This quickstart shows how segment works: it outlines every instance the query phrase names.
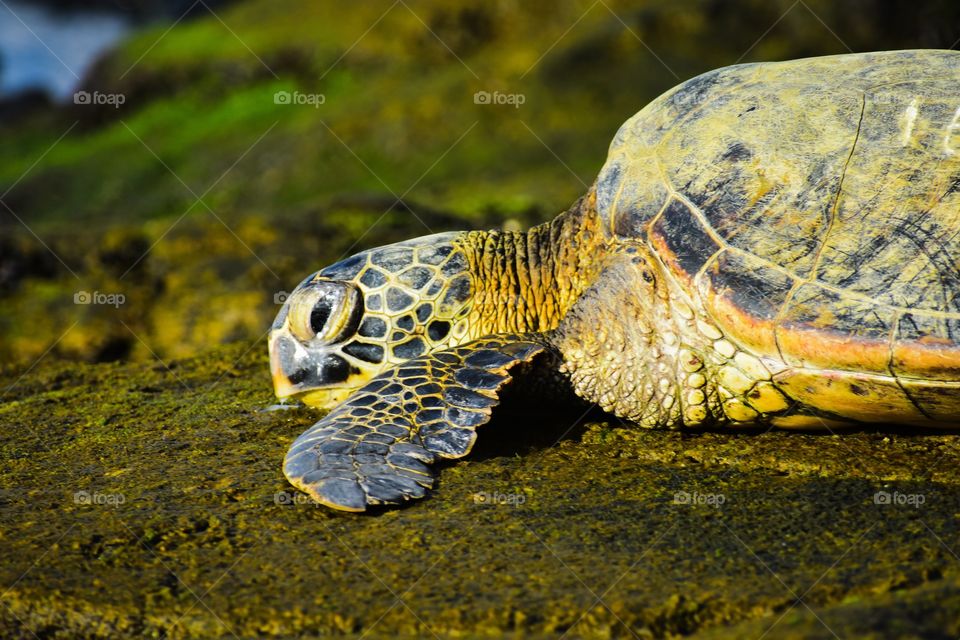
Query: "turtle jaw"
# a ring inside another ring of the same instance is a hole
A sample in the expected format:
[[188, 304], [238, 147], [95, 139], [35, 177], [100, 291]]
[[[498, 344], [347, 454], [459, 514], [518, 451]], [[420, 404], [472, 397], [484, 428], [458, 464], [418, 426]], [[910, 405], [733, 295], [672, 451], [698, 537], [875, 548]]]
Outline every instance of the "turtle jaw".
[[350, 363], [335, 347], [308, 350], [285, 328], [271, 330], [269, 346], [271, 372], [275, 396], [280, 399], [295, 398], [309, 405], [324, 408], [331, 407], [343, 401], [359, 386], [365, 383], [371, 376]]

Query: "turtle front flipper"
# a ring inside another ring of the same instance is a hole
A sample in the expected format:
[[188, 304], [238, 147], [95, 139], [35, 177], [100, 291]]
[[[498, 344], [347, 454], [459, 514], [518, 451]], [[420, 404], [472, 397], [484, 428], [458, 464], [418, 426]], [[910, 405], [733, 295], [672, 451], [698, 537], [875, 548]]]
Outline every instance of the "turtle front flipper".
[[349, 511], [364, 511], [368, 505], [394, 504], [424, 496], [433, 483], [433, 474], [427, 465], [438, 458], [458, 458], [468, 454], [476, 439], [475, 429], [490, 419], [492, 408], [499, 403], [498, 391], [512, 378], [509, 370], [550, 350], [534, 336], [503, 335], [489, 337], [413, 359], [379, 375], [300, 436], [287, 451], [283, 472], [291, 483], [328, 507]]

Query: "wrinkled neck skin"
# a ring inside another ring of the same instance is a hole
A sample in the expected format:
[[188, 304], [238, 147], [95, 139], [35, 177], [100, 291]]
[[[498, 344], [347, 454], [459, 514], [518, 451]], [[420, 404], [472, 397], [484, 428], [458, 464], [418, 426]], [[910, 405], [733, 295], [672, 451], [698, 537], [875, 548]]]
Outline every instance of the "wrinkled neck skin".
[[567, 211], [553, 220], [524, 232], [476, 231], [466, 233], [462, 241], [474, 288], [468, 326], [471, 338], [497, 333], [542, 333], [555, 329], [566, 313], [595, 278], [606, 242], [595, 207], [595, 196], [592, 190]]

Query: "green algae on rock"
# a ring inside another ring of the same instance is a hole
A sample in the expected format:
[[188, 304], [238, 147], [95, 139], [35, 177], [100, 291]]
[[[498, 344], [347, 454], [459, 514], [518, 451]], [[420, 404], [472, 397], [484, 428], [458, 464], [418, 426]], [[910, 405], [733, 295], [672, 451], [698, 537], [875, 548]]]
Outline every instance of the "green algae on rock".
[[593, 419], [568, 434], [570, 418], [535, 419], [519, 411], [498, 412], [470, 457], [446, 469], [436, 493], [413, 509], [383, 511], [364, 517], [333, 513], [306, 502], [286, 485], [279, 466], [288, 443], [318, 416], [311, 410], [264, 411], [272, 402], [262, 344], [245, 343], [165, 364], [40, 364], [21, 379], [22, 369], [3, 370], [0, 387], [6, 390], [0, 410], [0, 583], [6, 588], [0, 609], [0, 635], [7, 637], [288, 637], [297, 635], [487, 637], [505, 634], [515, 637], [632, 637], [691, 637], [735, 638], [770, 630], [766, 637], [832, 637], [820, 620], [840, 636], [908, 636], [955, 637], [960, 623], [960, 532], [959, 444], [955, 436], [862, 432], [839, 436], [780, 433], [749, 435], [647, 431]]

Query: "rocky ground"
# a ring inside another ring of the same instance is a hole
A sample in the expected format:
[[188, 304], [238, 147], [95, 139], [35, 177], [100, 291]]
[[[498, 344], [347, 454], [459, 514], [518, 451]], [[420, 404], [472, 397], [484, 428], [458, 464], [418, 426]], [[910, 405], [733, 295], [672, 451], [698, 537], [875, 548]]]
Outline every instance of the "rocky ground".
[[510, 408], [496, 417], [469, 458], [443, 468], [437, 492], [420, 503], [367, 515], [341, 514], [313, 505], [287, 486], [279, 468], [286, 446], [318, 416], [309, 409], [266, 410], [272, 402], [262, 343], [217, 349], [204, 356], [159, 364], [40, 364], [26, 376], [9, 368], [0, 380], [5, 395], [0, 410], [0, 564], [2, 637], [274, 637], [340, 635], [351, 637], [575, 637], [956, 638], [960, 631], [960, 477], [960, 439], [956, 435], [864, 432], [839, 435], [706, 433], [693, 435], [639, 430], [601, 416], [544, 418]]

